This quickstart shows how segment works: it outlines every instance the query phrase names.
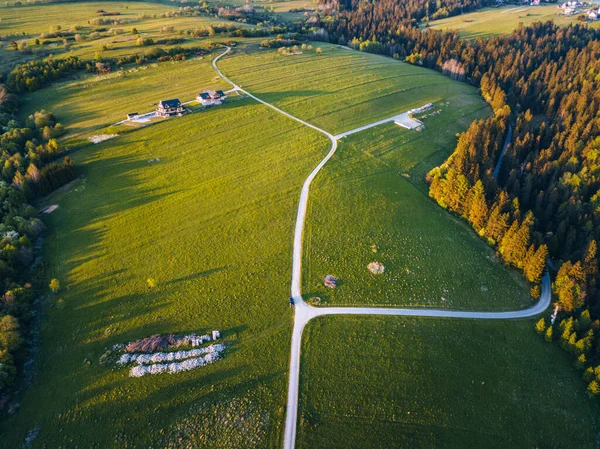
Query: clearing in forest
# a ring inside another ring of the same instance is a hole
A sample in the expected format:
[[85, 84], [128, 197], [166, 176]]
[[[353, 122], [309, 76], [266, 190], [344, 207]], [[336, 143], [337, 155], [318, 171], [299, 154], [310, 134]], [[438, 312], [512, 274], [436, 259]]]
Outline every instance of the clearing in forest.
[[[486, 8], [461, 15], [435, 20], [429, 23], [430, 28], [437, 30], [450, 31], [457, 31], [463, 39], [483, 38], [493, 35], [509, 34], [514, 30], [519, 28], [520, 24], [527, 26], [536, 22], [552, 21], [558, 25], [567, 25], [577, 23], [577, 15], [565, 16], [556, 8], [557, 4], [548, 4], [548, 5], [516, 7], [512, 5], [500, 8]], [[595, 27], [599, 26], [600, 22], [591, 22], [590, 26]]]

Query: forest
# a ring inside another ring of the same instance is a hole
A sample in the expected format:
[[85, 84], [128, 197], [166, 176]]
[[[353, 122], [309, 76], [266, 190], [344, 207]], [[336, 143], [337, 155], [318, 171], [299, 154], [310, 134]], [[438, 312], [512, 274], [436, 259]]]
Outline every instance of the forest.
[[65, 155], [66, 149], [55, 139], [66, 132], [52, 113], [42, 110], [30, 116], [24, 124], [15, 119], [20, 99], [5, 86], [0, 84], [0, 128], [4, 130], [0, 137], [0, 161], [2, 168], [0, 177], [0, 391], [12, 385], [16, 377], [17, 369], [24, 362], [26, 355], [24, 336], [33, 317], [31, 305], [39, 290], [41, 279], [35, 274], [41, 261], [38, 255], [44, 230], [44, 226], [31, 202], [37, 198], [47, 194], [77, 177], [77, 170], [69, 157]]
[[323, 21], [330, 41], [350, 45], [361, 50], [384, 54], [413, 64], [431, 68], [478, 87], [494, 112], [493, 117], [475, 122], [460, 136], [455, 150], [446, 162], [429, 173], [430, 194], [439, 204], [466, 219], [478, 234], [497, 250], [498, 255], [506, 264], [519, 268], [533, 285], [532, 296], [539, 297], [539, 282], [547, 261], [554, 274], [553, 289], [561, 312], [553, 326], [544, 321], [542, 331], [550, 341], [556, 340], [576, 358], [575, 365], [584, 370], [591, 394], [598, 395], [600, 378], [590, 375], [590, 371], [600, 373], [600, 280], [597, 243], [600, 236], [600, 32], [581, 24], [561, 28], [550, 22], [521, 27], [509, 35], [463, 42], [456, 33], [420, 29], [414, 26], [414, 16], [405, 16], [396, 3], [384, 0], [376, 3], [360, 2], [332, 14], [329, 21]]
[[390, 0], [381, 0], [374, 2], [362, 0], [320, 0], [319, 3], [328, 6], [330, 10], [335, 12], [336, 20], [349, 24], [347, 38], [373, 36], [376, 30], [380, 30], [391, 25], [408, 24], [416, 25], [420, 21], [436, 20], [469, 12], [483, 7], [496, 5], [496, 0], [438, 0], [434, 1], [424, 0], [414, 0], [407, 2], [401, 2]]

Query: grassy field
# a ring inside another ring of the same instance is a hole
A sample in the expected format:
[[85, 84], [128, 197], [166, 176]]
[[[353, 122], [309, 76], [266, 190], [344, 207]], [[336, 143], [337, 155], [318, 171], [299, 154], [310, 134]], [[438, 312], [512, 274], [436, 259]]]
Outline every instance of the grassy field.
[[[577, 15], [569, 17], [559, 14], [555, 4], [530, 7], [522, 7], [508, 6], [500, 8], [485, 8], [479, 11], [472, 12], [462, 15], [451, 17], [430, 22], [430, 28], [438, 30], [449, 30], [458, 31], [462, 38], [471, 39], [492, 35], [509, 34], [521, 24], [527, 26], [535, 22], [553, 21], [558, 25], [577, 24]], [[595, 27], [600, 26], [600, 22], [594, 22], [589, 25]]]
[[[464, 223], [446, 212], [428, 198], [424, 175], [432, 167], [442, 162], [452, 150], [456, 141], [455, 134], [466, 129], [471, 121], [488, 113], [488, 108], [473, 91], [470, 96], [460, 93], [435, 106], [441, 113], [424, 119], [425, 129], [421, 131], [409, 131], [390, 123], [343, 138], [336, 154], [315, 180], [307, 218], [303, 272], [303, 291], [306, 298], [318, 296], [323, 304], [360, 305], [370, 304], [459, 308], [478, 310], [499, 310], [523, 307], [532, 303], [518, 273], [509, 273], [496, 259], [492, 250]], [[335, 290], [324, 288], [322, 281], [328, 273], [338, 277], [340, 284]], [[386, 272], [375, 276], [367, 268], [370, 262], [383, 262]]]
[[569, 356], [534, 333], [532, 321], [479, 321], [375, 317], [323, 317], [311, 322], [305, 330], [302, 360], [300, 408], [297, 448], [415, 448], [516, 448], [593, 449], [597, 447], [600, 411], [597, 401], [588, 398], [580, 374], [572, 368]]
[[[45, 4], [17, 7], [0, 5], [0, 36], [8, 36], [0, 45], [0, 64], [7, 68], [16, 63], [34, 58], [30, 53], [15, 51], [9, 43], [14, 40], [26, 40], [29, 49], [36, 51], [44, 49], [58, 57], [77, 56], [83, 59], [94, 59], [98, 53], [104, 58], [113, 58], [125, 55], [142, 54], [149, 48], [136, 46], [136, 39], [141, 36], [157, 41], [183, 37], [177, 32], [185, 30], [203, 29], [209, 26], [234, 26], [238, 28], [249, 27], [246, 23], [232, 22], [213, 17], [161, 17], [162, 14], [175, 11], [179, 8], [172, 5], [153, 2], [133, 2], [104, 1], [61, 4]], [[76, 42], [73, 37], [68, 38], [69, 49], [65, 50], [63, 38], [43, 37], [43, 33], [56, 32], [59, 28], [63, 31], [71, 30], [82, 36], [82, 41]], [[203, 45], [208, 40], [218, 40], [227, 35], [217, 34], [211, 38], [186, 38], [178, 45], [184, 47]], [[106, 25], [90, 25], [89, 20], [97, 18], [125, 20], [126, 24]], [[118, 16], [101, 17], [95, 12], [100, 9], [110, 12], [119, 12]], [[93, 37], [91, 33], [99, 29], [103, 30]], [[138, 31], [138, 35], [130, 33], [132, 27]], [[169, 48], [173, 45], [161, 44], [161, 48]], [[39, 46], [35, 44], [36, 37], [40, 42]]]
[[109, 125], [125, 119], [128, 112], [149, 112], [155, 110], [159, 101], [178, 97], [182, 101], [189, 101], [195, 98], [198, 93], [206, 89], [226, 89], [231, 86], [216, 76], [210, 61], [221, 50], [216, 50], [211, 55], [179, 62], [168, 62], [154, 63], [128, 68], [123, 73], [117, 72], [104, 75], [83, 75], [79, 80], [63, 82], [35, 92], [23, 95], [25, 103], [21, 110], [22, 119], [40, 108], [41, 104], [46, 109], [53, 112], [68, 129], [72, 135], [88, 132], [96, 128]]
[[[302, 180], [329, 148], [326, 140], [317, 133], [306, 129], [258, 104], [245, 100], [134, 131], [72, 155], [82, 174], [80, 181], [50, 197], [48, 202], [60, 207], [46, 219], [50, 232], [46, 240], [46, 259], [62, 285], [62, 293], [45, 305], [37, 379], [22, 397], [19, 411], [0, 424], [0, 448], [19, 448], [30, 429], [41, 428], [32, 448], [85, 447], [167, 447], [219, 448], [281, 447], [291, 324], [291, 313], [287, 303], [295, 211]], [[182, 374], [128, 378], [127, 370], [101, 366], [98, 360], [108, 346], [159, 333], [205, 331], [220, 328], [231, 347], [224, 361]], [[149, 290], [146, 279], [155, 278], [159, 287]]]
[[[319, 43], [313, 43], [314, 50], [295, 56], [284, 56], [273, 50], [258, 50], [240, 54], [241, 50], [234, 51], [234, 56], [219, 61], [220, 69], [235, 82], [252, 93], [294, 115], [335, 134], [349, 130], [382, 119], [387, 118], [425, 104], [440, 101], [448, 97], [462, 93], [474, 95], [474, 91], [467, 86], [455, 82], [432, 70], [427, 70], [396, 61], [391, 58], [344, 49], [340, 47]], [[320, 56], [314, 52], [319, 46], [325, 51]]]

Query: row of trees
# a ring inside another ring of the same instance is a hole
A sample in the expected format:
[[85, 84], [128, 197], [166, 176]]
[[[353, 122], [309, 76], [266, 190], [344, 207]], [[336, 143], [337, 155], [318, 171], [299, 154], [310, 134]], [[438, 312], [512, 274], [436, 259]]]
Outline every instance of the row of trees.
[[40, 261], [35, 252], [40, 248], [44, 226], [37, 216], [37, 210], [29, 204], [28, 200], [48, 193], [75, 178], [77, 174], [72, 161], [67, 157], [60, 161], [66, 150], [54, 139], [65, 132], [53, 114], [45, 111], [37, 112], [21, 123], [16, 119], [19, 98], [5, 86], [0, 84], [0, 165], [1, 169], [0, 176], [0, 394], [13, 383], [19, 367], [27, 356], [23, 346], [24, 336], [32, 318], [31, 305], [38, 288], [35, 271]]

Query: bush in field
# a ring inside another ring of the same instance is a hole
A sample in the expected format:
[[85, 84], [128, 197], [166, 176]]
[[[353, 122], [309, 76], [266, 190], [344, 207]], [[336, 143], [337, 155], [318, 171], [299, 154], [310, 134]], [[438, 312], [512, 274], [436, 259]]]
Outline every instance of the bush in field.
[[53, 293], [58, 293], [60, 290], [60, 282], [58, 279], [54, 278], [50, 281], [49, 287], [50, 289]]
[[152, 45], [154, 44], [154, 40], [152, 38], [148, 38], [140, 37], [136, 40], [136, 44], [139, 46], [147, 46]]

